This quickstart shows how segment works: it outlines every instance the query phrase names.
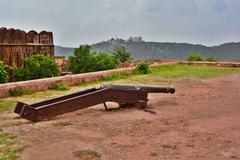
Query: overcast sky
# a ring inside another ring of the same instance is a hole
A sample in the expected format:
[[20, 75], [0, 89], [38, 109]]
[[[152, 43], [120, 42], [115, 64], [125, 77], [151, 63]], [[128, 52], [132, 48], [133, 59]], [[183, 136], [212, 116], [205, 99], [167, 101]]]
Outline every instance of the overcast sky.
[[214, 45], [226, 42], [235, 41], [240, 41], [240, 0], [0, 0], [0, 26], [10, 28], [19, 28], [27, 31], [32, 30], [40, 31], [45, 30], [53, 32], [55, 44], [65, 46], [77, 46], [81, 44], [98, 42], [109, 39], [113, 37], [124, 38], [131, 36], [142, 36], [145, 41], [174, 42], [185, 42], [197, 44]]

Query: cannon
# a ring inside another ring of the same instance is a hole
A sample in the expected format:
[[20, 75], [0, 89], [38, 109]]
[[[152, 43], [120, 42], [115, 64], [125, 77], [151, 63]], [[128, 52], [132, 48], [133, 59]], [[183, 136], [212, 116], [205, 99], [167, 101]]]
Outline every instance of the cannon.
[[116, 102], [120, 104], [128, 104], [133, 105], [140, 108], [146, 108], [148, 99], [148, 93], [169, 93], [173, 94], [175, 92], [175, 88], [171, 86], [142, 86], [122, 85], [118, 85], [106, 84], [108, 85], [103, 85], [92, 88], [74, 93], [51, 99], [36, 103], [32, 104], [27, 104], [22, 102], [18, 102], [15, 108], [14, 112], [20, 115], [20, 117], [27, 119], [33, 122], [35, 122], [50, 118], [55, 116], [85, 108], [93, 106], [99, 104], [103, 103], [106, 110], [108, 110], [106, 102]]

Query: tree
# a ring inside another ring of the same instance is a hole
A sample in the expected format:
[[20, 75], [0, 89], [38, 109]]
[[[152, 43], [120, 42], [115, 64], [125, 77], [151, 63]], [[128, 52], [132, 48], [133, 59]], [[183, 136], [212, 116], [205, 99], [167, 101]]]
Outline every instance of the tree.
[[106, 53], [102, 52], [100, 53], [91, 51], [91, 47], [88, 45], [83, 45], [78, 48], [75, 49], [73, 55], [70, 56], [69, 55], [67, 67], [66, 65], [67, 70], [75, 74], [89, 72], [105, 70], [116, 68], [116, 62], [113, 57], [112, 57]]
[[127, 51], [126, 47], [124, 46], [117, 46], [113, 49], [113, 53], [112, 54], [115, 59], [116, 59], [117, 63], [124, 63], [130, 60], [131, 58], [131, 53]]
[[116, 60], [111, 56], [106, 53], [102, 52], [101, 53], [97, 53], [96, 56], [96, 64], [95, 71], [107, 70], [116, 68], [117, 64], [116, 65]]
[[6, 65], [4, 65], [4, 62], [0, 60], [0, 83], [4, 83], [8, 82], [9, 77], [7, 71], [9, 68], [10, 70], [10, 67]]
[[189, 61], [203, 61], [203, 59], [200, 55], [196, 54], [191, 54], [187, 56], [186, 60]]
[[69, 56], [68, 61], [68, 63], [66, 67], [68, 71], [69, 71], [75, 74], [80, 73], [89, 72], [93, 70], [93, 66], [95, 62], [95, 58], [94, 57], [91, 53], [91, 47], [88, 45], [83, 45], [78, 48], [75, 49], [73, 55]]
[[211, 62], [216, 62], [217, 60], [218, 59], [214, 56], [210, 56], [208, 57], [204, 60]]
[[58, 76], [60, 73], [59, 66], [53, 61], [55, 60], [51, 58], [42, 54], [37, 54], [30, 57], [24, 59], [24, 67], [22, 68], [17, 68], [14, 73], [14, 77], [18, 79], [19, 80], [27, 80], [44, 78]]

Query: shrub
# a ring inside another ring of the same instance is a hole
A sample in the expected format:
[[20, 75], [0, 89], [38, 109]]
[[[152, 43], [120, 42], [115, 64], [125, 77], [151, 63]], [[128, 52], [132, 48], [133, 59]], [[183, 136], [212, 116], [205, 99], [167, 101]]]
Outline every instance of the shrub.
[[145, 74], [149, 73], [149, 65], [143, 62], [142, 62], [140, 63], [139, 63], [134, 71], [135, 73], [140, 74]]
[[75, 74], [82, 73], [97, 71], [112, 69], [116, 68], [116, 64], [117, 64], [113, 57], [112, 57], [106, 53], [102, 52], [100, 53], [91, 51], [91, 47], [87, 45], [83, 45], [78, 48], [75, 49], [73, 55], [70, 56], [69, 55], [67, 67], [66, 65], [67, 70]]
[[14, 77], [19, 81], [24, 81], [32, 79], [31, 78], [31, 74], [30, 70], [22, 68], [16, 68], [14, 71]]
[[213, 56], [210, 56], [206, 58], [206, 61], [212, 62], [216, 62], [217, 60], [217, 58]]
[[196, 54], [191, 54], [187, 56], [186, 60], [189, 61], [203, 61], [203, 59], [200, 55]]
[[18, 96], [22, 96], [24, 93], [24, 89], [22, 88], [12, 88], [14, 89], [10, 89], [10, 91], [9, 91], [11, 96], [15, 97]]
[[4, 65], [4, 62], [0, 60], [0, 83], [4, 83], [8, 82], [9, 77], [7, 71], [9, 68], [10, 70], [10, 67], [6, 65]]
[[116, 68], [116, 62], [113, 57], [112, 57], [106, 53], [99, 53], [97, 54], [96, 55], [96, 63], [94, 64], [95, 66], [94, 70], [97, 71], [107, 70]]
[[24, 59], [24, 67], [15, 69], [14, 73], [14, 77], [18, 80], [27, 80], [43, 78], [58, 76], [60, 73], [59, 67], [58, 66], [54, 61], [54, 59], [42, 54], [37, 54], [30, 57]]
[[62, 82], [55, 82], [53, 83], [49, 86], [49, 89], [56, 90], [68, 90], [71, 88]]

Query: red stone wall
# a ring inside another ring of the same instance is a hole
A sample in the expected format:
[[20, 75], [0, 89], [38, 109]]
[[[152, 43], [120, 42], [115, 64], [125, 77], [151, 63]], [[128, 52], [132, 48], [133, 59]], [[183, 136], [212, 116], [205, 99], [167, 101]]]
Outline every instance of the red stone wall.
[[62, 82], [70, 86], [72, 86], [80, 82], [86, 82], [99, 80], [103, 77], [105, 77], [120, 73], [130, 74], [133, 70], [135, 68], [131, 67], [133, 68], [125, 68], [112, 70], [96, 72], [80, 74], [73, 75], [69, 75], [51, 78], [49, 78], [33, 80], [18, 82], [14, 82], [10, 83], [0, 84], [0, 98], [7, 97], [11, 96], [10, 95], [9, 91], [14, 88], [18, 88], [18, 87], [29, 90], [36, 91], [47, 90], [52, 83], [57, 82]]
[[0, 60], [2, 60], [8, 65], [15, 67], [21, 67], [23, 63], [23, 58], [25, 58], [35, 54], [40, 53], [44, 54], [50, 57], [54, 57], [54, 53], [53, 36], [52, 32], [48, 32], [44, 31], [38, 33], [35, 31], [29, 31], [27, 34], [24, 30], [14, 29], [0, 28]]

